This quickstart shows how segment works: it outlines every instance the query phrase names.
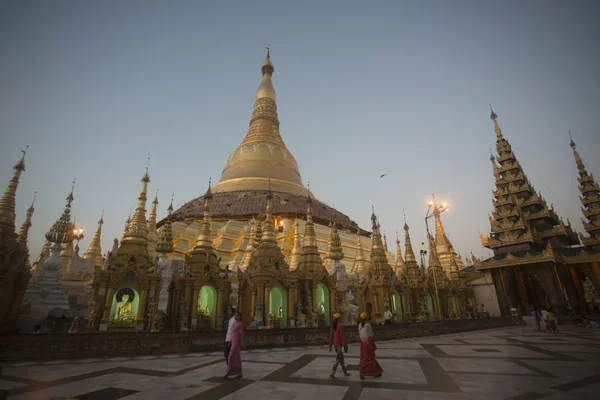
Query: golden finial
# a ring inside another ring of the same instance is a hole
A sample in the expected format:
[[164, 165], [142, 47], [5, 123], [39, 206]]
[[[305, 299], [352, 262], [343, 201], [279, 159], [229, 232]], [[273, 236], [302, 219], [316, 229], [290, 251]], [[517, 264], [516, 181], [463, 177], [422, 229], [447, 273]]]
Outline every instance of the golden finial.
[[84, 254], [83, 259], [91, 260], [94, 266], [102, 267], [103, 264], [101, 246], [101, 239], [103, 220], [104, 210], [102, 210], [101, 216], [98, 222], [97, 228], [88, 248]]
[[204, 195], [205, 203], [210, 199], [212, 198], [211, 185], [212, 179], [213, 178], [209, 177], [209, 182], [207, 190]]
[[274, 71], [274, 67], [270, 59], [270, 46], [264, 47], [267, 51], [267, 55], [265, 60], [263, 63], [261, 68], [263, 75], [267, 74], [272, 75]]
[[173, 190], [171, 199], [170, 204], [167, 210], [168, 211], [168, 215], [170, 216], [174, 209], [173, 206], [174, 195], [174, 191]]
[[569, 132], [570, 142], [570, 147], [574, 149], [576, 148], [576, 146], [572, 138], [572, 134], [570, 130], [567, 132]]
[[497, 121], [498, 116], [497, 115], [493, 110], [491, 105], [490, 103], [490, 107], [491, 113], [490, 118], [491, 118], [494, 124], [494, 127], [497, 138], [499, 140], [503, 139], [502, 133]]
[[76, 177], [72, 182], [72, 189], [70, 193], [66, 199], [67, 201], [67, 207], [71, 208], [71, 204], [74, 200], [74, 196], [73, 196], [75, 184], [76, 182]]
[[157, 186], [157, 187], [154, 200], [153, 199], [153, 204], [157, 204], [159, 203], [158, 200], [159, 186]]

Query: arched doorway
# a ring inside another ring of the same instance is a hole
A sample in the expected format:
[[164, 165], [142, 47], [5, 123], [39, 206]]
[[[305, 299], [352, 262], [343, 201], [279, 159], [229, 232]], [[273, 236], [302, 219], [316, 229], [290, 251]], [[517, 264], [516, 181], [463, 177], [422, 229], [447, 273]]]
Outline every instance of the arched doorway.
[[140, 297], [138, 292], [133, 287], [121, 287], [115, 294], [113, 298], [110, 314], [111, 322], [122, 324], [128, 324], [135, 325], [135, 323], [138, 311]]
[[287, 296], [286, 291], [278, 287], [274, 287], [270, 290], [269, 299], [269, 312], [272, 313], [274, 317], [273, 324], [275, 326], [279, 325], [280, 328], [286, 328], [287, 314]]
[[396, 313], [396, 322], [403, 322], [403, 308], [402, 304], [403, 298], [400, 292], [396, 291], [394, 294], [392, 299], [393, 303], [394, 312]]
[[331, 322], [330, 309], [330, 297], [329, 290], [325, 284], [319, 283], [317, 287], [316, 294], [316, 298], [317, 310], [319, 317], [323, 319], [325, 326], [330, 326]]
[[428, 293], [427, 296], [427, 305], [428, 317], [431, 321], [433, 319], [434, 311], [434, 306], [433, 299], [430, 293]]
[[210, 326], [213, 330], [216, 326], [216, 314], [217, 296], [217, 292], [215, 288], [209, 285], [205, 285], [200, 288], [198, 299], [198, 307], [197, 311], [198, 319], [210, 319]]

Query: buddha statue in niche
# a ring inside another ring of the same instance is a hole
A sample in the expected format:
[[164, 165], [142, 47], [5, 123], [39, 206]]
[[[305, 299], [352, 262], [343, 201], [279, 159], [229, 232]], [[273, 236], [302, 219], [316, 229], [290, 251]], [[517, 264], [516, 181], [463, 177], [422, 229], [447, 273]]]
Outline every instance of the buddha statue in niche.
[[133, 317], [132, 312], [132, 302], [135, 298], [135, 294], [132, 289], [128, 288], [120, 289], [116, 296], [117, 303], [116, 312], [116, 320], [121, 320], [119, 321], [130, 319]]

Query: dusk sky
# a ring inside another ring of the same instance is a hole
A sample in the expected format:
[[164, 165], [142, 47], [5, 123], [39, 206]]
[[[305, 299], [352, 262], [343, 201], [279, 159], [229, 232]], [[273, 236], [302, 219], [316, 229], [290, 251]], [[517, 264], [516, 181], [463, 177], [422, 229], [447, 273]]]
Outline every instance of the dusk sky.
[[424, 218], [431, 191], [452, 207], [442, 218], [451, 241], [461, 253], [485, 257], [491, 253], [480, 246], [478, 231], [488, 234], [494, 182], [488, 151], [496, 145], [489, 107], [492, 103], [502, 129], [533, 185], [577, 231], [583, 232], [575, 164], [569, 144], [569, 128], [588, 169], [600, 178], [600, 87], [598, 75], [600, 60], [600, 1], [428, 1], [426, 2], [306, 1], [301, 2], [101, 1], [3, 1], [0, 5], [0, 187], [5, 190], [21, 150], [30, 145], [17, 195], [17, 230], [36, 191], [39, 187], [29, 244], [33, 263], [44, 242], [44, 234], [61, 214], [73, 179], [77, 177], [73, 213], [87, 234], [80, 247], [84, 254], [104, 208], [103, 253], [109, 248], [114, 237], [121, 238], [130, 207], [135, 207], [147, 158], [151, 157], [149, 201], [159, 185], [159, 218], [164, 217], [173, 190], [175, 208], [205, 192], [210, 177], [217, 182], [228, 157], [246, 135], [267, 45], [271, 46], [281, 133], [317, 199], [334, 206], [370, 231], [371, 204], [375, 206], [393, 252], [396, 229], [402, 232], [404, 208], [415, 248], [425, 239]]

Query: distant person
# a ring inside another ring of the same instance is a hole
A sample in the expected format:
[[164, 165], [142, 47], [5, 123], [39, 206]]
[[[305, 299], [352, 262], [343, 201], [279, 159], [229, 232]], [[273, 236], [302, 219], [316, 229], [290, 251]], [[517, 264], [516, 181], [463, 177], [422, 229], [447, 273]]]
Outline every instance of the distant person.
[[550, 310], [546, 315], [546, 325], [548, 330], [552, 330], [553, 332], [558, 333], [557, 326], [557, 321], [555, 315]]
[[539, 312], [537, 310], [533, 309], [531, 312], [531, 315], [536, 326], [537, 330], [541, 332], [541, 316]]
[[332, 345], [336, 353], [336, 358], [330, 374], [330, 379], [335, 379], [335, 375], [338, 365], [341, 365], [345, 377], [350, 376], [347, 370], [343, 354], [348, 352], [348, 344], [344, 332], [344, 328], [340, 321], [341, 316], [338, 312], [332, 315], [334, 319], [330, 330], [329, 343], [329, 350], [331, 353]]
[[393, 315], [389, 308], [390, 307], [386, 307], [386, 311], [384, 313], [384, 320], [385, 324], [391, 324], [392, 322]]
[[232, 338], [230, 350], [227, 363], [227, 371], [224, 378], [229, 380], [229, 376], [233, 376], [237, 379], [243, 379], [241, 355], [241, 350], [242, 346], [245, 347], [244, 342], [244, 329], [242, 319], [242, 315], [240, 312], [236, 312], [234, 317], [236, 321], [232, 331]]
[[236, 323], [235, 316], [235, 310], [232, 306], [228, 311], [228, 319], [225, 323], [226, 334], [225, 343], [224, 355], [226, 363], [227, 363], [230, 351], [231, 346], [233, 329]]

